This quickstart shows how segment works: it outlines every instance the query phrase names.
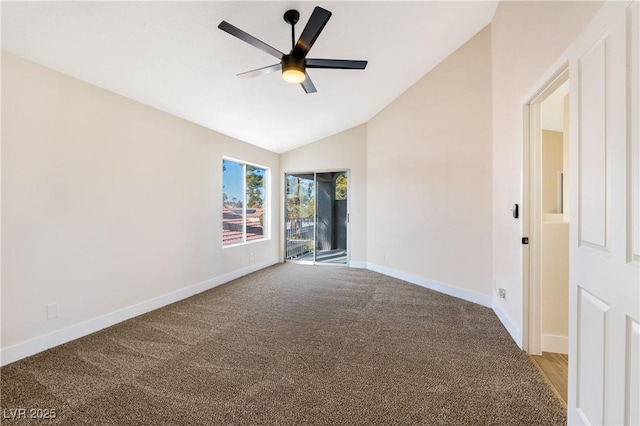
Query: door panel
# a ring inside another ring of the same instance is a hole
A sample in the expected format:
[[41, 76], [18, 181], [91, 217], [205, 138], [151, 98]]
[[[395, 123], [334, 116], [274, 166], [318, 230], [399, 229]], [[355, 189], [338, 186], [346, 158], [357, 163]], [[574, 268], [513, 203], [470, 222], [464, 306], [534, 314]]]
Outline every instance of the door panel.
[[606, 150], [607, 146], [605, 101], [606, 97], [606, 47], [608, 36], [597, 41], [588, 52], [578, 60], [580, 112], [580, 137], [579, 141], [580, 169], [580, 183], [579, 228], [581, 243], [606, 252], [607, 206], [607, 199]]
[[316, 218], [317, 233], [316, 250], [319, 252], [330, 251], [333, 247], [334, 214], [333, 210], [334, 204], [334, 200], [333, 193], [335, 192], [331, 176], [325, 176], [327, 173], [316, 173], [317, 186], [316, 197], [317, 197]]
[[347, 264], [347, 247], [346, 243], [347, 229], [347, 171], [329, 172], [316, 173], [317, 190], [316, 225], [317, 229], [316, 258], [316, 263]]
[[315, 178], [313, 173], [310, 174], [289, 174], [285, 175], [285, 211], [286, 249], [285, 260], [295, 260], [303, 262], [315, 262]]
[[640, 380], [636, 380], [640, 375], [640, 323], [629, 319], [628, 324], [629, 335], [628, 340], [630, 342], [627, 357], [627, 371], [626, 375], [627, 379], [626, 388], [628, 399], [626, 402], [626, 419], [625, 423], [631, 425], [640, 425], [640, 404], [636, 403], [640, 400]]
[[637, 120], [637, 71], [638, 48], [631, 36], [637, 33], [637, 0], [633, 2], [607, 2], [568, 50], [571, 87], [571, 121], [570, 174], [578, 177], [571, 182], [570, 278], [569, 385], [568, 424], [629, 424], [638, 421], [638, 326], [640, 315], [640, 273], [637, 262], [633, 262], [634, 232], [638, 232], [636, 219], [630, 215], [637, 215], [637, 168], [632, 157], [638, 143]]
[[604, 418], [604, 380], [606, 348], [605, 342], [606, 336], [608, 305], [584, 289], [580, 289], [578, 305], [578, 352], [576, 358], [578, 372], [588, 372], [588, 374], [583, 374], [578, 384], [577, 408], [582, 411], [592, 424], [603, 424]]
[[628, 245], [629, 249], [629, 262], [640, 263], [640, 135], [640, 126], [638, 117], [640, 117], [640, 16], [640, 2], [636, 2], [627, 9], [628, 19], [627, 35], [628, 45], [628, 53], [627, 57], [631, 59], [629, 73], [629, 90], [631, 94], [628, 99], [629, 147], [628, 145], [629, 167], [628, 183], [631, 189], [628, 193], [629, 217], [628, 223], [632, 231], [629, 235]]

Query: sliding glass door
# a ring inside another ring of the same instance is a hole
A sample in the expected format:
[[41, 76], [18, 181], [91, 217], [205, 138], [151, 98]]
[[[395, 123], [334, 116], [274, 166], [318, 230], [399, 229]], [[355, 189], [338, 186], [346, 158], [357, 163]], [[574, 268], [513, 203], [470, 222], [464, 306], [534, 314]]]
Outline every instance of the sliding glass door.
[[347, 201], [348, 175], [345, 170], [335, 172], [324, 172], [285, 174], [286, 204], [285, 208], [286, 252], [285, 256], [286, 260], [304, 263], [327, 264], [347, 264], [347, 232], [348, 220]]
[[285, 179], [286, 183], [285, 230], [286, 228], [286, 260], [294, 260], [304, 262], [315, 262], [315, 177], [312, 172], [311, 174], [287, 174]]
[[334, 172], [316, 173], [316, 199], [317, 203], [316, 212], [316, 263], [332, 263], [347, 264], [347, 173], [343, 172]]

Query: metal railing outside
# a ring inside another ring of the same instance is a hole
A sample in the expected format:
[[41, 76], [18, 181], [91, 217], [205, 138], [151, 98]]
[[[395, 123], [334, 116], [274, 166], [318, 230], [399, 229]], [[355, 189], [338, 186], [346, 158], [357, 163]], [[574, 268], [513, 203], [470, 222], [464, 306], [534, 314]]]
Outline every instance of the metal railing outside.
[[314, 247], [314, 232], [315, 222], [313, 217], [304, 217], [302, 218], [294, 218], [286, 220], [286, 259], [294, 259], [304, 255], [313, 251]]

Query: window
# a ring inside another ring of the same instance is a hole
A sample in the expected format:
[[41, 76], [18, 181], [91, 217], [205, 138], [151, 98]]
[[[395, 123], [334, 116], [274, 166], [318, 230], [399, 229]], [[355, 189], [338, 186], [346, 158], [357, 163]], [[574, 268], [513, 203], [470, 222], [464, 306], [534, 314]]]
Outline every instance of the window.
[[267, 238], [265, 214], [266, 210], [268, 169], [266, 168], [233, 160], [223, 159], [223, 246], [248, 242]]

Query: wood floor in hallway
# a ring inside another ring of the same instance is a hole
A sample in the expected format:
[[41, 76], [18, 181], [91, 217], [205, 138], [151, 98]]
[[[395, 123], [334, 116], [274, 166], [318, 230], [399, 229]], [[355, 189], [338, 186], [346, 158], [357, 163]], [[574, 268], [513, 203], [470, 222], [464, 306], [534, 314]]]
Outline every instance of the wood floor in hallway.
[[558, 396], [566, 406], [567, 402], [568, 384], [568, 356], [564, 354], [553, 353], [549, 352], [543, 352], [541, 356], [535, 355], [531, 355], [530, 357], [533, 362]]

